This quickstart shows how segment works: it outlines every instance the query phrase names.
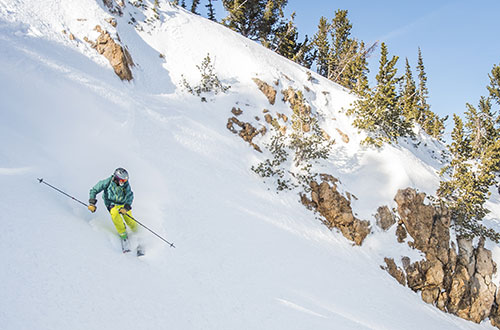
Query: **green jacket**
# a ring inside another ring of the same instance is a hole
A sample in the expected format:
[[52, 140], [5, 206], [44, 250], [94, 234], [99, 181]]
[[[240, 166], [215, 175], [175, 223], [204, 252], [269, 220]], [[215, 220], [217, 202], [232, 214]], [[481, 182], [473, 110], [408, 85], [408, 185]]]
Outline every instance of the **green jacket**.
[[103, 191], [103, 199], [106, 207], [113, 205], [124, 205], [126, 204], [131, 205], [133, 201], [133, 193], [131, 189], [128, 181], [122, 186], [115, 183], [112, 175], [111, 177], [100, 181], [90, 190], [89, 199], [96, 199], [96, 195]]

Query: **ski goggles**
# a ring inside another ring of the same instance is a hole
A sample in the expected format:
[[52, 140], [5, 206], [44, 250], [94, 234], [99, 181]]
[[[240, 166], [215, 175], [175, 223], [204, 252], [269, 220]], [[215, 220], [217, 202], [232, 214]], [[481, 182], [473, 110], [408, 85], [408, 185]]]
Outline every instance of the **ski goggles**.
[[118, 182], [120, 186], [124, 184], [129, 180], [125, 179], [118, 179]]

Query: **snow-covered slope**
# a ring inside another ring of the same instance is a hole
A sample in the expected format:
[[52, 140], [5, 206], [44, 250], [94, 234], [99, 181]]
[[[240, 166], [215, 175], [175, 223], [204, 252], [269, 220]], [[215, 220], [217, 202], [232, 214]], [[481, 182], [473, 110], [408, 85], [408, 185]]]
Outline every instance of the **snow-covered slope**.
[[[381, 233], [375, 226], [362, 247], [355, 247], [337, 232], [331, 232], [298, 202], [297, 191], [276, 194], [273, 187], [263, 182], [249, 167], [266, 158], [225, 128], [232, 106], [241, 106], [244, 120], [251, 120], [266, 108], [273, 113], [289, 111], [287, 105], [279, 99], [272, 107], [250, 78], [256, 77], [269, 82], [280, 80], [280, 88], [310, 89], [307, 95], [314, 109], [325, 117], [324, 128], [338, 141], [325, 171], [341, 179], [341, 189], [358, 196], [352, 207], [359, 217], [374, 222], [373, 215], [379, 205], [391, 205], [397, 189], [411, 186], [432, 194], [438, 183], [436, 172], [440, 147], [430, 140], [423, 142], [428, 148], [414, 148], [411, 144], [387, 147], [381, 150], [360, 149], [358, 135], [342, 111], [354, 98], [336, 85], [314, 74], [316, 82], [308, 81], [305, 69], [218, 25], [160, 0], [161, 21], [134, 27], [129, 21], [144, 14], [128, 2], [116, 30], [105, 21], [111, 16], [100, 0], [0, 0], [0, 194], [1, 208], [0, 263], [0, 329], [400, 329], [468, 329], [491, 328], [488, 323], [477, 325], [441, 312], [421, 301], [419, 295], [399, 285], [379, 267], [385, 257], [413, 253], [397, 243], [393, 232]], [[100, 200], [96, 214], [36, 181], [39, 177], [86, 202], [89, 188], [121, 165], [129, 171], [135, 196], [133, 215], [176, 245], [174, 250], [147, 232], [139, 234], [148, 249], [143, 259], [121, 254], [114, 228]], [[134, 59], [133, 82], [121, 82], [105, 59], [82, 40], [86, 37], [95, 41], [97, 24], [118, 35]], [[197, 81], [197, 66], [209, 52], [220, 79], [231, 88], [228, 93], [214, 96], [206, 103], [182, 90], [180, 80]], [[337, 128], [350, 136], [350, 143], [342, 143]]]

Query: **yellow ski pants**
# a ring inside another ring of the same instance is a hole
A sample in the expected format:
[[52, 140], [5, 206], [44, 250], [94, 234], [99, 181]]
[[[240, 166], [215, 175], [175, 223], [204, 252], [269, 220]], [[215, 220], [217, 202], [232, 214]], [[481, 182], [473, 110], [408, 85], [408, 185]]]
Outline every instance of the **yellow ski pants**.
[[128, 216], [132, 216], [131, 210], [127, 211], [127, 213], [126, 214], [122, 214], [118, 211], [124, 206], [122, 205], [115, 205], [114, 207], [109, 210], [113, 222], [117, 230], [119, 235], [125, 234], [126, 230], [125, 223], [129, 226], [132, 231], [135, 232], [137, 231], [137, 223], [131, 218]]

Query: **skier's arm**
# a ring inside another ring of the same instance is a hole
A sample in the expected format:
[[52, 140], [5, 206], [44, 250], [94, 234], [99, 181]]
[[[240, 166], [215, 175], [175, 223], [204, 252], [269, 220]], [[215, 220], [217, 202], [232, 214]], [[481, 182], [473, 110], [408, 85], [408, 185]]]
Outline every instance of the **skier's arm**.
[[[89, 201], [96, 201], [96, 196], [101, 192], [108, 186], [110, 179], [110, 178], [99, 181], [93, 188], [92, 187], [89, 193]], [[95, 204], [95, 203], [96, 202], [92, 203]]]
[[126, 193], [125, 202], [125, 206], [128, 206], [128, 209], [131, 209], [131, 206], [133, 201], [134, 195], [130, 187], [130, 185], [128, 185], [126, 191], [127, 189]]

